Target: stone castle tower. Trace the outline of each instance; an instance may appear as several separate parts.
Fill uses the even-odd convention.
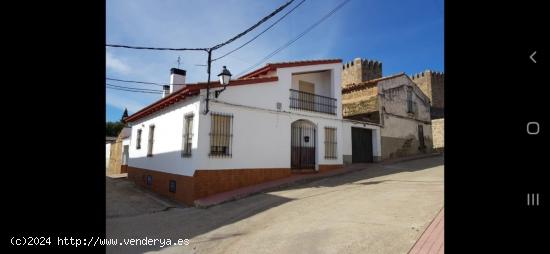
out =
[[[350,85],[359,83],[382,77],[382,64],[381,62],[364,59],[359,58],[355,58],[354,60],[347,63],[343,64],[343,69],[341,78],[342,80],[342,89]]]
[[[441,118],[443,117],[444,103],[444,73],[436,72],[429,70],[424,71],[424,72],[412,75],[411,78],[418,86],[430,99],[431,103],[432,119]]]

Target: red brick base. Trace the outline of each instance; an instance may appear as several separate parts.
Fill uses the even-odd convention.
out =
[[[128,166],[126,165],[121,165],[120,173],[123,174],[123,173],[127,173],[128,171]]]
[[[279,179],[291,176],[291,170],[287,168],[242,169],[214,170],[196,170],[193,177],[180,175],[133,167],[128,166],[128,178],[137,184],[160,194],[189,205],[193,205],[194,200],[215,194],[248,186]],[[169,192],[169,186],[170,180],[176,181],[176,193]],[[148,175],[152,176],[152,183],[148,187],[146,181]]]
[[[343,164],[328,165],[324,165],[320,164],[319,167],[319,172],[325,172],[333,170],[342,168],[344,167]]]
[[[142,186],[162,195],[183,203],[188,205],[192,205],[194,200],[193,196],[194,186],[193,177],[186,176],[162,172],[138,168],[128,166],[128,179],[133,180],[138,185]],[[169,186],[170,180],[176,180],[176,193],[169,192]],[[152,176],[152,181],[150,186],[147,185],[147,177],[148,175]]]

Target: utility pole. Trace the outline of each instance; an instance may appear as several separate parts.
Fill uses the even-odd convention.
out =
[[[206,102],[204,114],[208,114],[209,110],[209,94],[210,88],[211,68],[211,64],[212,48],[210,48],[207,50],[208,54],[207,71],[208,75],[207,84],[207,91],[206,98],[205,102]]]

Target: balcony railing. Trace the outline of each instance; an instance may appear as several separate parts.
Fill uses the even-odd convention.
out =
[[[290,89],[290,108],[295,109],[311,111],[335,115],[337,107],[336,100],[335,98],[328,97],[300,91],[296,90]]]

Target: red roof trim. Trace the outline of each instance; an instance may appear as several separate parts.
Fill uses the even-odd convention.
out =
[[[295,67],[312,65],[329,64],[336,63],[340,63],[343,61],[340,59],[327,59],[325,60],[309,60],[301,61],[287,62],[273,63],[269,63],[265,66],[261,68],[244,75],[240,78],[239,79],[251,78],[268,72],[274,70],[278,68],[282,68]]]
[[[124,122],[129,122],[137,120],[163,108],[167,107],[175,103],[188,97],[194,96],[200,93],[201,89],[207,89],[207,82],[201,82],[203,83],[188,84],[182,89],[171,94],[166,97],[159,100],[155,102],[135,113],[131,115],[124,119]],[[254,84],[261,83],[278,81],[278,77],[267,77],[263,78],[255,78],[243,79],[231,80],[228,86],[234,86]],[[211,88],[217,88],[222,86],[218,83],[211,82]]]

